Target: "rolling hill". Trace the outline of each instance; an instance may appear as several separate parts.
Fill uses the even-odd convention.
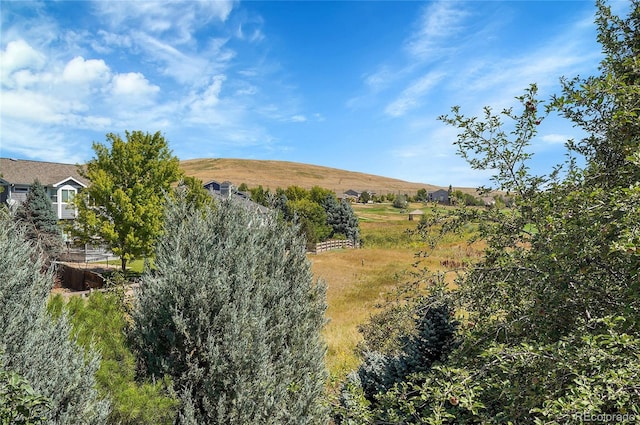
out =
[[[278,187],[285,188],[292,185],[296,185],[308,189],[316,185],[333,191],[338,194],[350,189],[358,191],[372,191],[379,194],[394,193],[404,193],[412,195],[416,193],[418,189],[436,190],[441,187],[428,184],[411,182],[369,174],[313,165],[283,161],[235,159],[220,158],[218,159],[194,159],[181,161],[181,166],[186,175],[198,178],[205,183],[211,180],[231,182],[237,186],[244,182],[250,187],[262,186],[273,190]]]

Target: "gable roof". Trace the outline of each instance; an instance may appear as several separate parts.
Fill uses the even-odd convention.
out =
[[[1,179],[11,184],[30,185],[37,179],[44,186],[53,186],[68,181],[70,177],[77,182],[85,186],[89,186],[89,181],[79,174],[77,165],[17,159],[0,158],[0,169]]]

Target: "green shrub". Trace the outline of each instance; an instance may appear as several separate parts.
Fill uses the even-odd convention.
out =
[[[251,212],[229,199],[217,207],[196,213],[180,198],[168,208],[165,232],[157,247],[155,269],[143,276],[139,297],[133,313],[135,345],[141,354],[142,368],[150,376],[171,375],[181,400],[179,423],[270,424],[323,424],[327,418],[323,402],[326,376],[324,362],[325,346],[320,335],[325,319],[325,286],[314,282],[303,241],[296,228],[284,223],[274,215]]]
[[[24,233],[8,219],[0,218],[0,296],[0,352],[3,352],[1,359],[8,371],[16,373],[26,380],[36,393],[50,400],[49,408],[44,415],[48,424],[105,424],[109,411],[109,402],[101,397],[96,388],[95,374],[99,366],[99,356],[92,350],[84,351],[71,339],[71,327],[67,315],[62,315],[57,319],[51,318],[46,309],[46,301],[53,284],[52,273],[42,274],[42,263],[33,246],[26,241]],[[30,258],[35,258],[35,263],[30,262]]]
[[[60,294],[50,300],[49,308],[55,316],[65,311],[73,324],[73,332],[79,344],[88,349],[92,347],[102,355],[102,361],[96,377],[100,392],[112,400],[112,409],[108,423],[131,424],[172,424],[177,414],[177,399],[169,394],[171,387],[170,379],[161,379],[155,382],[136,382],[136,360],[128,345],[126,331],[128,326],[122,289],[106,293],[96,291],[86,299],[79,297],[72,297],[66,305]]]

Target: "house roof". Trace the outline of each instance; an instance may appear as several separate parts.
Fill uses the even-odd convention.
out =
[[[71,178],[85,186],[89,186],[89,181],[83,177],[78,172],[78,166],[73,164],[68,164],[17,159],[4,158],[0,158],[0,171],[1,179],[11,184],[31,185],[37,178],[43,186],[53,186]]]

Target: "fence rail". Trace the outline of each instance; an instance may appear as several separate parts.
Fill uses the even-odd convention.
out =
[[[61,253],[60,258],[61,261],[72,262],[86,262],[107,261],[111,259],[115,259],[115,257],[107,246],[100,245],[86,244],[85,246],[80,248],[76,247],[68,247]]]
[[[317,254],[317,253],[331,250],[335,249],[354,248],[359,248],[359,244],[357,242],[355,243],[351,240],[346,239],[342,240],[332,240],[321,242],[316,244],[314,249],[312,252]]]

